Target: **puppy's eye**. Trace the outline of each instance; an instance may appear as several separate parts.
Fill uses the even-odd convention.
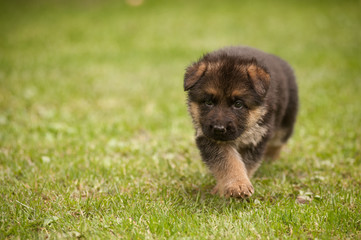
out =
[[[234,106],[233,104],[234,108],[239,109],[240,109],[244,106],[243,105],[242,101],[239,100],[235,101]]]
[[[211,100],[206,100],[205,103],[206,106],[211,107],[214,105],[213,101]]]

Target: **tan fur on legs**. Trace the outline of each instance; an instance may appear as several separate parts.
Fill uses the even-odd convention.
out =
[[[271,145],[269,145],[268,147],[267,145],[266,151],[264,156],[264,160],[268,161],[272,161],[277,159],[279,158],[282,147],[282,145],[275,146]]]
[[[232,147],[228,146],[223,149],[226,153],[226,157],[223,162],[215,166],[211,167],[211,170],[217,180],[217,184],[211,193],[215,194],[217,193],[222,196],[229,197],[235,197],[246,198],[251,196],[254,192],[253,187],[249,179],[246,168],[238,152]]]

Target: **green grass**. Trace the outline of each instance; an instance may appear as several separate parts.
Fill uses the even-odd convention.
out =
[[[132,7],[121,1],[108,2],[94,1],[73,2],[55,1],[0,1],[0,239],[72,238],[159,239],[177,238],[200,239],[361,239],[361,18],[359,1],[206,1],[149,1],[138,7]],[[201,161],[193,139],[193,128],[186,110],[183,77],[185,67],[204,53],[223,46],[236,44],[250,45],[278,55],[287,60],[294,67],[299,83],[301,108],[294,136],[279,161],[263,164],[253,180],[256,193],[247,201],[220,198],[209,193],[215,181]],[[309,200],[309,204],[299,204],[295,201],[300,195]]]

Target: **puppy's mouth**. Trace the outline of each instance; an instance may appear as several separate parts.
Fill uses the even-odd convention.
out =
[[[217,135],[207,136],[207,134],[205,134],[206,136],[207,137],[216,141],[226,142],[230,142],[235,140],[238,138],[234,137],[225,136],[221,135]]]

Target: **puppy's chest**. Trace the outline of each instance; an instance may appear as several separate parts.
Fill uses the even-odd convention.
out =
[[[241,135],[236,141],[236,145],[239,150],[239,148],[256,147],[269,133],[269,128],[266,127],[268,126],[263,126],[257,123],[255,125],[249,128],[244,132]]]

